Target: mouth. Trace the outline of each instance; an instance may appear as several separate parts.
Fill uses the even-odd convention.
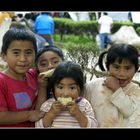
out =
[[[118,79],[119,81],[120,86],[125,86],[125,85],[127,81],[127,80],[122,79]]]
[[[17,66],[21,69],[25,69],[29,67],[28,65],[19,65]]]

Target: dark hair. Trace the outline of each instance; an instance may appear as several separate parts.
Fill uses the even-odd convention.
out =
[[[35,49],[35,53],[37,53],[37,48],[35,34],[31,31],[28,29],[24,28],[20,26],[21,27],[11,27],[5,34],[2,41],[3,41],[2,44],[2,49],[1,53],[6,54],[7,52],[7,50],[12,42],[13,41],[18,40],[22,40],[26,41],[24,40],[31,41],[33,44]]]
[[[32,14],[31,13],[27,13],[24,15],[24,19],[25,18],[28,20],[32,18]]]
[[[16,21],[13,21],[10,26],[10,28],[14,28],[23,29],[30,29],[28,27]]]
[[[64,55],[61,49],[55,46],[51,46],[53,45],[49,46],[51,45],[47,46],[44,46],[43,49],[40,49],[37,54],[35,62],[36,64],[37,65],[39,57],[45,52],[50,51],[54,52],[55,53],[59,56],[61,56],[59,57],[63,60],[61,61],[64,61]]]
[[[81,66],[77,63],[75,63],[71,61],[67,61],[63,62],[60,64],[59,65],[55,70],[51,78],[50,77],[50,81],[48,87],[48,91],[50,92],[52,91],[54,95],[54,89],[55,85],[61,81],[62,79],[66,77],[74,79],[79,86],[81,90],[81,93],[80,94],[82,94],[82,92],[84,85],[85,81],[84,80],[84,76]],[[83,95],[79,95],[81,96]],[[55,98],[55,95],[54,96]]]
[[[103,15],[108,15],[108,13],[107,12],[103,12]]]
[[[17,14],[18,17],[21,18],[23,17],[23,14]]]
[[[105,51],[100,54],[98,62],[99,66],[99,68],[103,71],[105,71],[105,69],[103,65],[103,59],[106,53],[107,53],[106,60],[106,67],[108,71],[109,69],[109,65],[115,62],[115,60],[118,60],[119,64],[120,62],[121,64],[122,60],[126,59],[130,61],[131,63],[135,65],[135,73],[138,70],[139,66],[138,55],[138,51],[134,46],[127,44],[115,44],[111,46],[108,51]]]

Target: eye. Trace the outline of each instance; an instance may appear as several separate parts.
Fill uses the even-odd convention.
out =
[[[59,63],[58,59],[57,61],[52,62],[56,64],[57,63]]]
[[[54,65],[59,63],[61,61],[57,60],[53,60],[52,63],[53,65],[54,63]]]
[[[126,66],[125,69],[128,70],[132,69],[132,67],[130,66]]]
[[[71,86],[70,89],[73,90],[78,88],[75,86]]]
[[[120,67],[119,65],[114,64],[113,67],[118,70]]]
[[[28,55],[32,55],[33,53],[33,51],[27,51],[26,53],[27,57]]]
[[[20,54],[18,51],[14,51],[13,53],[16,57],[17,56]]]
[[[63,86],[61,85],[57,85],[55,86],[59,89],[63,89]]]
[[[39,65],[43,67],[49,66],[45,63],[40,63]]]

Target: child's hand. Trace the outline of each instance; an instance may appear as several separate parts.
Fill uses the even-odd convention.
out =
[[[80,112],[82,111],[80,110],[78,105],[76,103],[72,103],[72,104],[67,106],[68,110],[69,108],[69,113],[76,118],[79,123],[80,126],[83,127],[87,127],[87,123],[88,121],[86,116],[84,112]]]
[[[77,116],[75,115],[79,114],[79,112],[81,112],[78,106],[75,102],[73,102],[66,107],[69,109],[69,113],[73,116]]]
[[[34,122],[39,120],[44,117],[45,114],[46,113],[38,110],[32,110],[34,111],[29,111],[29,121]]]
[[[55,69],[54,68],[47,71],[43,72],[42,72],[38,75],[44,75],[44,77],[50,78],[53,74]]]
[[[49,112],[53,113],[55,115],[59,114],[61,111],[62,109],[63,111],[64,107],[59,101],[55,101],[52,105],[51,108]]]
[[[41,87],[46,88],[46,87],[48,83],[48,78],[45,77],[45,75],[39,75],[38,78],[38,83],[39,87]]]
[[[120,89],[119,80],[118,79],[112,76],[108,76],[110,77],[107,77],[103,84],[105,86],[112,90],[113,92],[117,90],[119,87]]]

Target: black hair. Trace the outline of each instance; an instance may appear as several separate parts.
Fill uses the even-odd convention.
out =
[[[14,28],[23,29],[30,29],[28,27],[16,21],[13,21],[10,26],[10,28]]]
[[[106,58],[106,62],[105,62],[107,70],[109,70],[109,68],[110,64],[114,63],[117,59],[119,63],[120,63],[125,59],[129,60],[133,65],[134,63],[135,68],[135,72],[137,71],[139,67],[138,54],[138,50],[133,46],[129,44],[113,44],[109,49],[108,51],[105,51],[100,54],[98,61],[99,68],[103,71],[105,71],[105,69],[103,65],[103,59],[105,55],[106,54],[107,54]]]
[[[103,12],[104,15],[108,15],[108,13],[107,12]]]
[[[31,41],[33,43],[35,50],[35,55],[37,52],[37,48],[35,34],[31,31],[29,29],[25,28],[24,27],[19,25],[19,28],[18,26],[12,27],[4,34],[2,42],[2,48],[1,53],[6,54],[7,52],[7,50],[12,42],[13,41],[18,40],[22,40],[26,41],[24,40]]]
[[[17,14],[18,17],[21,18],[23,17],[23,14]]]
[[[54,52],[55,53],[59,56],[61,56],[59,57],[63,60],[61,61],[64,61],[64,55],[61,49],[58,47],[50,45],[46,46],[44,46],[43,49],[40,49],[37,54],[35,62],[37,67],[39,57],[45,52],[50,51]]]
[[[58,65],[54,72],[51,78],[50,77],[50,81],[48,85],[48,92],[51,92],[52,91],[55,99],[54,91],[54,88],[56,84],[60,82],[62,79],[68,77],[66,78],[71,78],[75,80],[77,84],[78,85],[79,85],[81,92],[80,91],[80,96],[82,96],[84,84],[85,84],[84,76],[81,66],[77,63],[75,63],[71,61],[65,61]]]
[[[24,18],[28,20],[32,18],[32,14],[30,13],[26,13],[24,16]]]

